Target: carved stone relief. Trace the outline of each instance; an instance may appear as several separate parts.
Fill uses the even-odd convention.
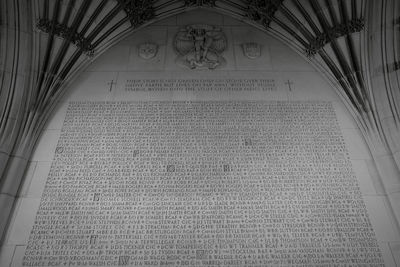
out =
[[[243,52],[246,57],[250,59],[255,59],[260,57],[261,55],[261,51],[262,47],[260,44],[253,42],[246,42],[248,43],[243,43],[242,46]]]
[[[138,55],[143,59],[148,60],[154,58],[157,54],[158,50],[158,46],[156,43],[146,42],[147,43],[143,43],[138,46]]]
[[[227,49],[227,40],[226,36],[221,29],[215,26],[199,24],[195,24],[193,25],[189,25],[179,30],[174,39],[174,48],[178,55],[176,63],[181,66],[187,67],[191,69],[214,69],[222,67],[227,63],[225,59],[221,54]]]
[[[185,0],[185,6],[207,6],[211,7],[215,6],[215,0]]]

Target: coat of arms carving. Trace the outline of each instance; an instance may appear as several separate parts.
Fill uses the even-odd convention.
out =
[[[138,47],[138,55],[142,58],[146,60],[150,59],[155,57],[158,51],[158,45],[154,43],[148,42],[141,44]]]
[[[242,46],[243,51],[244,55],[250,59],[255,59],[260,57],[261,55],[261,45],[257,43],[253,42],[249,42],[247,43],[243,43]]]
[[[196,24],[187,26],[179,31],[175,37],[174,42],[174,47],[178,55],[176,60],[177,64],[192,69],[214,69],[222,67],[227,63],[225,59],[221,54],[227,49],[227,38],[220,28],[210,25]]]

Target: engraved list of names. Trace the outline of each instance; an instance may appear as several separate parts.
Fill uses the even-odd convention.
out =
[[[247,102],[71,102],[69,106],[46,185],[24,257],[23,266],[299,266],[383,266],[383,259],[363,201],[331,103],[327,102]]]

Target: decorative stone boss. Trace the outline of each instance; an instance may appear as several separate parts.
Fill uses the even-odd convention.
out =
[[[220,28],[211,25],[193,24],[179,30],[179,31],[176,35],[174,41],[174,48],[178,55],[176,62],[179,65],[193,69],[214,69],[219,68],[225,65],[226,61],[221,54],[227,49],[227,38]]]

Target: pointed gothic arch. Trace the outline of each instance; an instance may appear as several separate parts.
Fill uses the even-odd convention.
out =
[[[10,201],[17,197],[24,171],[45,124],[51,115],[56,104],[80,72],[121,40],[155,22],[178,14],[200,8],[230,16],[270,34],[281,41],[313,65],[328,79],[351,113],[371,148],[378,146],[378,151],[390,152],[392,145],[388,139],[387,131],[382,126],[378,109],[375,99],[375,89],[371,81],[371,69],[368,40],[369,36],[366,30],[374,20],[373,10],[377,6],[371,0],[329,1],[270,0],[266,1],[250,0],[233,1],[229,0],[106,0],[93,1],[55,0],[18,1],[7,0],[2,3],[2,16],[7,25],[2,32],[5,37],[0,42],[3,58],[0,62],[6,78],[2,82],[0,102],[1,121],[0,126],[0,188],[2,193],[10,196]],[[400,94],[393,85],[385,90],[393,98],[388,98],[394,122],[400,126],[398,99]],[[396,1],[385,1],[395,7],[399,5]],[[383,74],[393,70],[383,67]],[[398,73],[395,63],[393,72]],[[387,10],[388,5],[379,8]],[[395,48],[395,56],[400,48]]]

